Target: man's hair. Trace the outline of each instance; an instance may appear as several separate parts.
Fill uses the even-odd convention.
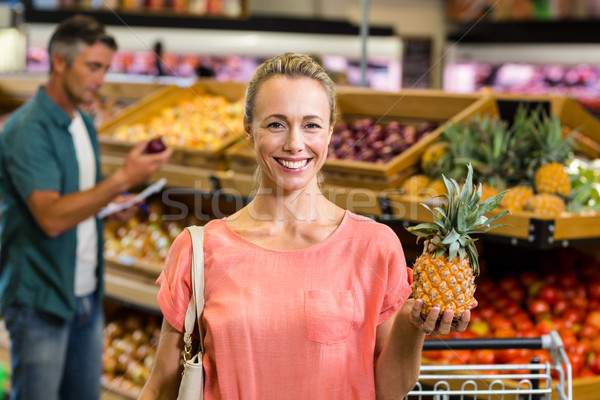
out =
[[[50,58],[50,68],[53,69],[52,60],[53,53],[58,53],[62,54],[66,61],[68,66],[72,64],[76,56],[82,51],[84,46],[89,46],[97,43],[101,43],[116,52],[117,48],[117,44],[114,38],[106,33],[105,26],[93,18],[82,14],[78,14],[66,19],[58,25],[50,40],[48,50]]]

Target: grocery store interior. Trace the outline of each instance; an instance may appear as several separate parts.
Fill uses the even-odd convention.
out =
[[[506,347],[445,349],[442,345],[423,352],[423,365],[486,365],[473,374],[480,390],[516,397],[532,388],[534,398],[598,399],[600,388],[600,87],[600,1],[592,0],[260,0],[0,0],[0,131],[13,111],[33,97],[48,75],[48,39],[58,23],[74,13],[90,14],[104,24],[120,45],[97,101],[86,110],[94,116],[99,135],[102,173],[115,172],[136,142],[159,136],[175,151],[169,162],[141,190],[158,181],[160,188],[146,199],[147,208],[125,223],[105,221],[105,329],[102,382],[105,399],[135,399],[153,366],[161,320],[156,281],[172,241],[185,227],[230,215],[247,203],[255,188],[256,158],[244,140],[242,116],[245,87],[254,70],[267,58],[285,52],[307,53],[321,62],[337,85],[339,115],[325,164],[323,192],[336,204],[389,225],[401,239],[408,265],[412,265],[423,247],[406,228],[432,219],[422,203],[437,207],[445,189],[440,175],[464,180],[467,161],[472,163],[484,198],[508,190],[493,216],[505,209],[511,212],[500,221],[507,225],[476,236],[481,268],[477,281],[477,305],[467,332],[432,340],[559,337],[559,349]],[[0,393],[9,393],[9,336],[0,329]],[[564,173],[563,187],[542,188],[542,169],[552,164],[559,170],[544,171],[555,184]],[[531,379],[525,366],[535,362],[543,366],[534,372],[548,378]],[[512,374],[524,374],[530,385],[523,388]],[[523,130],[533,131],[537,140],[523,140]],[[176,130],[169,115],[177,113]],[[547,137],[559,131],[554,143]]]

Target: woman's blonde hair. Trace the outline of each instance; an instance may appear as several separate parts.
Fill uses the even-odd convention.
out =
[[[330,106],[330,124],[335,123],[336,113],[336,98],[335,85],[323,67],[317,62],[307,55],[289,53],[284,54],[270,58],[258,67],[254,73],[248,85],[245,96],[244,125],[247,126],[251,125],[253,117],[253,112],[257,93],[263,83],[274,76],[284,76],[292,78],[296,78],[305,77],[314,79],[321,83],[327,94]]]

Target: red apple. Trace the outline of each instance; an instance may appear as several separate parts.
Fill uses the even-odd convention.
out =
[[[152,154],[153,153],[159,153],[165,150],[167,148],[166,147],[161,137],[157,137],[147,142],[146,148],[146,153]]]

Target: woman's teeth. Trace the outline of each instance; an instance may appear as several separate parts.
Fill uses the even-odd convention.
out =
[[[307,164],[308,160],[306,159],[299,161],[293,162],[280,159],[276,159],[279,163],[287,168],[292,169],[296,169],[301,168]]]

